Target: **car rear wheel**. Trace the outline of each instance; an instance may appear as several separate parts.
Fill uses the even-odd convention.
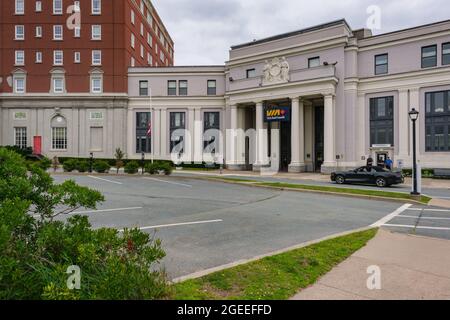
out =
[[[376,184],[377,186],[382,188],[387,186],[387,182],[385,178],[379,177],[376,180]]]
[[[337,175],[339,176],[336,176],[335,180],[337,184],[344,184],[345,182],[345,178],[341,175]]]

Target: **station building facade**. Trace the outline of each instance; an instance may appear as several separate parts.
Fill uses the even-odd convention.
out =
[[[352,30],[344,19],[309,28],[231,47],[228,61],[222,66],[129,67],[125,113],[106,113],[103,120],[71,115],[72,109],[65,110],[69,131],[79,130],[68,139],[74,144],[79,144],[80,136],[88,134],[85,129],[88,122],[112,125],[102,138],[112,146],[108,149],[73,148],[64,155],[86,157],[89,151],[98,151],[100,157],[112,157],[116,139],[120,140],[128,158],[140,159],[142,153],[157,159],[173,160],[175,152],[181,161],[199,163],[211,161],[211,149],[204,151],[214,141],[213,162],[224,162],[228,168],[240,170],[261,170],[265,168],[295,172],[327,172],[364,165],[369,156],[381,161],[389,156],[397,166],[410,167],[412,154],[412,130],[408,112],[414,108],[420,112],[417,131],[418,153],[422,168],[450,168],[450,20],[374,36],[368,29]],[[12,141],[11,130],[3,131],[3,142],[6,136]],[[220,138],[209,134],[211,130],[220,131]],[[87,107],[86,112],[96,111]]]

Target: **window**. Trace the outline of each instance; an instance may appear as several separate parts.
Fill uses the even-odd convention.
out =
[[[27,143],[27,128],[25,127],[15,127],[14,130],[15,142],[15,146],[19,147],[17,148],[23,149],[27,148],[28,144]]]
[[[135,48],[135,37],[133,33],[131,33],[131,47],[134,48]]]
[[[16,25],[15,28],[15,40],[24,40],[25,38],[25,27],[22,25]]]
[[[144,58],[144,47],[141,43],[140,48],[140,54],[141,58]]]
[[[103,89],[102,84],[102,77],[100,76],[93,76],[91,79],[91,92],[94,93],[102,93]]]
[[[208,80],[207,83],[207,95],[216,95],[216,80]]]
[[[171,153],[176,152],[180,154],[184,153],[185,129],[185,112],[170,112],[170,149]],[[176,150],[175,149],[176,146],[178,146]]]
[[[57,14],[59,15],[63,14],[63,7],[62,0],[53,0],[53,14]]]
[[[375,56],[375,75],[386,74],[388,73],[388,54],[383,54]]]
[[[36,35],[34,35],[38,38],[42,38],[42,26],[36,26]]]
[[[61,25],[54,25],[53,28],[53,40],[63,40],[63,26]]]
[[[151,121],[151,112],[137,112],[136,115],[136,153],[151,153],[151,138],[152,134]]]
[[[25,64],[25,52],[22,50],[19,50],[15,51],[15,65],[18,66],[24,66]]]
[[[67,131],[66,120],[61,116],[56,116],[52,121],[52,149],[55,150],[67,150]]]
[[[75,27],[74,28],[74,37],[76,38],[80,38],[81,36],[81,27],[77,26]]]
[[[150,67],[153,63],[153,58],[151,54],[149,53],[147,53],[147,57],[148,65],[150,65]]]
[[[218,142],[219,136],[216,136],[220,129],[220,112],[205,112],[204,115],[203,125],[204,133],[204,145],[203,147],[205,151],[210,145],[209,150],[206,150],[210,153],[215,153],[217,152],[216,148],[219,146],[212,143]],[[216,130],[215,135],[210,135],[215,132],[212,130]]]
[[[142,96],[148,96],[148,81],[139,81],[139,95]]]
[[[35,7],[35,11],[38,12],[42,12],[42,1],[36,1]]]
[[[131,23],[134,24],[135,24],[135,14],[133,10],[131,10]]]
[[[101,65],[102,63],[102,52],[99,50],[96,50],[92,51],[92,65],[97,66]]]
[[[23,77],[15,77],[14,80],[14,93],[25,93],[25,78]]]
[[[312,57],[314,58],[309,58],[308,61],[308,68],[310,68],[319,67],[320,65],[320,57]]]
[[[25,13],[25,0],[16,0],[15,3],[15,14],[17,15],[21,15]]]
[[[370,133],[371,145],[394,145],[393,129],[394,129],[393,115],[394,111],[394,101],[392,96],[388,97],[383,97],[370,99]]]
[[[153,45],[153,41],[152,37],[150,33],[148,33],[147,36],[147,42],[151,48]]]
[[[177,94],[177,82],[173,80],[169,80],[168,83],[168,95],[171,96],[176,96]]]
[[[101,13],[101,0],[92,0],[91,5],[91,13],[94,15],[100,15]]]
[[[81,63],[81,53],[79,52],[75,52],[74,55],[74,63]]]
[[[437,66],[437,48],[436,44],[431,46],[423,47],[422,50],[422,68],[426,68],[433,67]]]
[[[60,77],[55,77],[57,78],[53,78],[53,92],[56,93],[64,93],[64,78]]]
[[[144,13],[144,4],[143,0],[141,0],[140,3],[140,10],[143,15]]]
[[[38,63],[42,63],[42,52],[36,52],[36,57],[35,62]]]
[[[94,40],[101,40],[102,38],[102,30],[101,25],[92,25],[92,30],[91,39]]]
[[[426,151],[431,152],[450,152],[450,91],[442,91],[440,92],[425,93],[426,117],[425,115],[426,135]]]
[[[180,80],[179,83],[179,95],[182,96],[187,96],[188,94],[188,81],[186,80]]]
[[[131,57],[131,67],[135,67],[135,58],[133,57]]]
[[[150,26],[151,28],[152,26],[152,20],[153,20],[151,15],[150,12],[147,12],[147,21]]]
[[[249,69],[247,70],[246,71],[246,78],[251,78],[256,77],[256,70],[254,69]]]
[[[63,51],[59,50],[55,50],[57,51],[54,51],[54,60],[53,64],[56,66],[62,66],[63,64]]]
[[[445,65],[450,65],[450,43],[444,43],[442,46],[442,64]]]
[[[164,62],[165,60],[165,56],[163,51],[160,51],[160,58],[161,62],[165,63]]]
[[[143,38],[144,35],[144,26],[141,22],[140,27],[140,33]]]

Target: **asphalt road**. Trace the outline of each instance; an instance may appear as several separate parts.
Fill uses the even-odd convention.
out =
[[[309,193],[282,191],[178,177],[103,176],[99,177],[56,175],[56,182],[72,179],[81,184],[101,191],[106,196],[106,202],[100,206],[96,212],[77,212],[88,215],[94,228],[107,227],[122,229],[128,227],[139,227],[161,239],[167,254],[163,264],[171,278],[187,275],[191,273],[268,253],[322,237],[370,225],[396,210],[402,203],[369,200]]]

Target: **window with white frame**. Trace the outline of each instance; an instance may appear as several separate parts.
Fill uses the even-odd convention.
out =
[[[134,57],[131,57],[131,67],[135,67],[135,61]]]
[[[165,58],[165,56],[163,51],[160,51],[160,59],[164,64]]]
[[[37,53],[36,51],[36,57],[35,62],[38,63],[42,63],[42,52],[38,51]]]
[[[35,11],[38,12],[42,12],[42,1],[36,1],[35,7]]]
[[[94,40],[101,40],[102,38],[102,29],[101,25],[92,25],[92,32],[91,39]]]
[[[101,0],[91,0],[91,13],[94,15],[100,15],[101,13]]]
[[[144,58],[144,48],[142,44],[140,46],[140,52],[141,58]]]
[[[59,76],[57,77],[55,77],[51,80],[53,80],[53,92],[56,93],[64,93],[64,78]]]
[[[74,37],[76,38],[80,38],[81,36],[81,27],[77,26],[74,28]]]
[[[144,26],[141,22],[140,27],[140,32],[141,36],[144,36]]]
[[[101,65],[102,63],[102,52],[99,50],[93,50],[92,53],[92,65],[97,66]]]
[[[25,29],[24,25],[16,25],[15,28],[15,40],[25,40]]]
[[[38,38],[42,38],[43,32],[42,26],[36,26],[35,35]]]
[[[153,63],[153,58],[151,54],[149,53],[147,53],[147,57],[148,65],[152,65]]]
[[[21,149],[23,149],[27,148],[27,128],[25,127],[15,127],[14,130],[15,142],[15,146],[16,146]]]
[[[135,48],[135,37],[133,33],[131,33],[131,47],[134,48]]]
[[[144,4],[143,0],[141,0],[140,3],[140,10],[143,15],[144,13],[144,8],[145,10],[144,5]]]
[[[153,45],[153,39],[150,33],[148,33],[147,36],[147,42],[151,48]]]
[[[23,76],[16,76],[18,77],[14,77],[14,93],[25,93],[26,90],[25,89],[26,84],[25,77]]]
[[[68,143],[67,134],[67,123],[66,119],[62,116],[58,115],[58,116],[54,117],[51,122],[52,136],[52,150],[67,150]]]
[[[22,50],[19,50],[15,51],[15,65],[18,66],[24,66],[25,64],[25,52]]]
[[[94,93],[102,93],[103,89],[102,84],[102,76],[100,75],[93,75],[91,78],[91,92]]]
[[[25,12],[25,0],[16,0],[15,3],[15,14],[17,15],[26,13]]]
[[[153,20],[151,15],[149,11],[147,14],[147,21],[150,25],[151,28],[152,26],[152,20]]]
[[[62,1],[64,0],[53,0],[53,14],[59,14],[57,15],[63,14],[63,6]]]
[[[134,24],[135,24],[135,14],[133,10],[131,10],[131,23]]]
[[[53,64],[56,66],[62,66],[64,62],[63,55],[63,51],[61,50],[55,50],[54,53],[54,60]]]
[[[79,52],[75,52],[74,55],[74,63],[81,63],[81,53]]]
[[[53,28],[53,40],[63,40],[63,26],[61,25],[54,25]]]

